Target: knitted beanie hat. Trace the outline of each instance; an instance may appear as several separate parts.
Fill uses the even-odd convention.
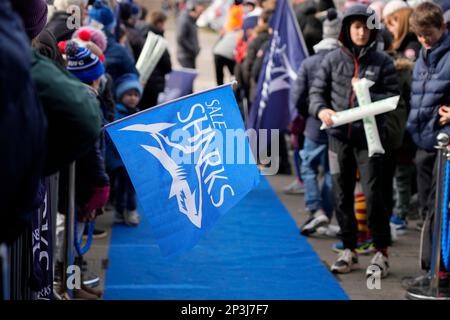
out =
[[[83,83],[89,84],[101,77],[105,73],[104,67],[99,58],[99,57],[86,48],[78,46],[76,42],[72,41],[68,41],[65,47],[65,52],[67,59],[67,70],[71,72],[75,76]]]
[[[72,40],[76,42],[80,47],[84,47],[88,49],[99,57],[101,62],[104,63],[105,59],[103,52],[100,47],[96,45],[96,43],[92,41],[92,39],[91,32],[88,30],[84,30],[82,31],[76,35],[75,34],[72,36]]]
[[[327,10],[327,16],[324,22],[323,23],[323,38],[331,38],[338,39],[340,33],[342,20],[341,19],[338,15],[336,10],[333,8]]]
[[[126,92],[132,89],[136,90],[139,94],[139,96],[142,96],[143,90],[142,86],[139,81],[139,79],[137,75],[133,73],[129,73],[123,75],[117,79],[115,83],[116,91],[116,100],[120,100]]]
[[[28,36],[31,40],[38,36],[44,28],[47,22],[47,18],[48,10],[47,4],[45,0],[16,0],[11,2],[14,10],[18,13],[22,20],[24,24],[25,30]]]
[[[107,47],[107,38],[103,31],[100,30],[90,26],[85,26],[78,29],[74,32],[73,38],[77,37],[84,41],[89,41],[89,40],[93,42],[100,48],[102,52],[106,52],[105,51]]]
[[[101,1],[100,0],[96,0],[89,11],[89,17],[94,20],[100,23],[107,29],[111,29],[115,24],[115,19],[113,11]]]
[[[401,9],[409,7],[407,3],[405,1],[399,0],[391,0],[393,1],[389,1],[384,7],[383,12],[383,17],[386,17],[392,14]]]
[[[78,6],[78,7],[86,5],[89,2],[86,0],[54,0],[53,2],[53,6],[59,11],[66,11],[72,6]]]

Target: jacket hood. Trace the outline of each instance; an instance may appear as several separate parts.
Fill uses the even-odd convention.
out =
[[[131,109],[126,107],[124,104],[120,103],[116,103],[116,111],[126,116],[127,115],[133,114],[138,112],[141,111],[137,108]]]
[[[336,39],[330,38],[326,38],[321,41],[313,47],[315,53],[317,53],[320,51],[328,50],[332,50],[338,48],[339,46],[339,41]]]
[[[397,58],[399,59],[395,59],[394,64],[396,68],[396,70],[413,70],[414,66],[414,62],[409,59],[405,58]]]
[[[375,14],[368,6],[360,4],[355,4],[348,9],[345,13],[342,22],[341,33],[340,31],[339,39],[343,45],[347,48],[352,52],[353,52],[352,48],[356,47],[351,40],[350,35],[350,23],[356,18],[361,18],[367,22],[371,16]],[[369,41],[366,47],[370,46],[376,41],[378,30],[376,27],[371,30]]]

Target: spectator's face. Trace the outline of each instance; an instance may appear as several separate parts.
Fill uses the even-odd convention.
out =
[[[387,16],[385,22],[386,22],[386,26],[390,33],[396,37],[398,32],[399,26],[399,22],[396,16]]]
[[[366,22],[362,20],[356,20],[351,23],[350,28],[350,36],[353,43],[357,46],[362,47],[368,44],[370,36],[370,30],[367,26]]]
[[[418,40],[425,49],[430,49],[436,46],[438,42],[441,39],[446,29],[445,23],[440,29],[433,27],[422,28],[417,31],[416,34]]]
[[[252,12],[255,8],[256,7],[252,4],[246,4],[244,8],[246,13]]]
[[[195,10],[196,16],[197,18],[204,12],[206,8],[205,5],[196,5]]]
[[[140,97],[137,91],[135,90],[129,90],[123,95],[122,99],[122,103],[127,107],[131,109],[132,109],[136,108],[140,100]]]
[[[165,29],[165,22],[159,22],[157,23],[156,23],[155,27],[159,32],[164,33]]]

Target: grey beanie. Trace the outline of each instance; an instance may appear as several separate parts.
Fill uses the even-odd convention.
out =
[[[342,19],[338,16],[337,11],[333,8],[327,10],[327,16],[323,23],[323,37],[324,39],[329,38],[338,39],[341,29]]]

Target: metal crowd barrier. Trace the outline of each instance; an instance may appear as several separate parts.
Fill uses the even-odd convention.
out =
[[[31,225],[24,229],[17,239],[9,246],[0,243],[0,300],[34,300],[38,298],[38,294],[30,289],[30,279],[32,274],[33,262],[32,231]],[[62,299],[68,299],[72,298],[72,289],[67,286],[67,275],[66,271],[68,267],[74,264],[74,234],[75,212],[75,162],[69,165],[67,199],[67,215],[65,219],[64,241],[62,249],[64,253],[61,274],[61,288],[62,294],[57,294],[53,289],[54,297]],[[53,241],[53,252],[48,253],[53,256],[56,248],[56,232],[58,205],[59,175],[57,174],[49,178],[50,183],[47,189],[48,196],[50,200],[50,206],[47,210],[52,228],[51,232]],[[55,263],[58,257],[53,257],[53,264],[51,267],[53,271],[53,279],[55,274]]]
[[[429,273],[425,276],[421,282],[413,286],[407,290],[407,298],[417,300],[450,300],[450,287],[441,287],[439,281],[439,274],[442,269],[441,263],[442,253],[441,243],[442,237],[443,215],[444,207],[448,207],[448,203],[443,204],[444,198],[444,185],[449,183],[445,181],[447,161],[450,161],[450,146],[449,148],[450,139],[447,134],[442,133],[437,136],[437,144],[436,148],[438,151],[436,161],[436,180],[436,187],[435,208],[433,221],[432,234],[431,267]],[[448,200],[448,196],[445,198]]]
[[[0,244],[0,301],[3,300],[10,300],[10,279],[9,262],[9,258],[8,247],[4,244]]]
[[[64,242],[64,257],[62,275],[62,294],[63,298],[69,299],[73,298],[73,292],[72,288],[68,285],[68,281],[67,273],[68,267],[74,265],[74,251],[73,247],[74,241],[74,237],[75,209],[75,161],[70,166],[68,175],[67,214],[65,219]]]
[[[27,226],[10,247],[10,296],[11,300],[33,300],[33,294],[31,290],[29,281],[32,273],[32,263],[31,226]]]

